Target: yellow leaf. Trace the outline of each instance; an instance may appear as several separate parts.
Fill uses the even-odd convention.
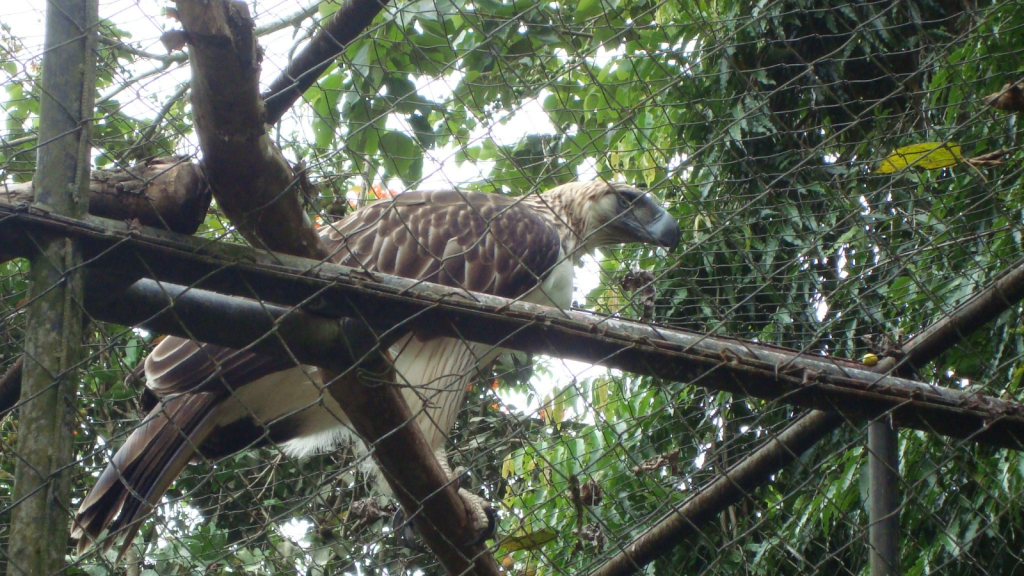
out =
[[[553,540],[558,536],[554,531],[544,529],[527,533],[523,533],[512,536],[505,537],[501,542],[501,548],[508,552],[523,550],[530,550],[538,548],[544,544]]]
[[[603,409],[608,403],[608,380],[605,378],[600,378],[595,380],[594,395],[596,407],[599,409]]]
[[[939,169],[954,166],[963,161],[960,147],[954,143],[928,142],[902,147],[897,149],[885,159],[881,163],[876,173],[886,174],[904,170],[908,167],[927,169]]]
[[[511,452],[505,456],[502,466],[501,473],[501,478],[507,478],[515,474],[514,465],[514,461]]]
[[[558,394],[555,399],[552,414],[552,418],[555,423],[560,423],[564,420],[565,410],[565,394]]]
[[[651,166],[643,171],[645,181],[648,186],[653,186],[655,181],[657,177],[657,166]]]

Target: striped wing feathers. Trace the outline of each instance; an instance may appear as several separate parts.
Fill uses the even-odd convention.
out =
[[[558,261],[560,242],[558,232],[533,210],[511,198],[495,194],[475,194],[456,191],[408,192],[388,201],[381,201],[359,210],[335,225],[323,227],[321,235],[332,251],[336,263],[347,266],[516,299],[530,291]]]

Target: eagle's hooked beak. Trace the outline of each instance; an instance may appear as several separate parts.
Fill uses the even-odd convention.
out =
[[[624,241],[634,241],[661,246],[673,251],[679,245],[681,234],[677,221],[664,209],[648,196],[642,196],[634,201],[617,219],[620,227],[629,238]]]
[[[650,236],[649,242],[666,248],[670,251],[675,249],[679,245],[681,234],[677,221],[663,209],[659,207],[660,212],[654,220],[646,224],[645,227]]]

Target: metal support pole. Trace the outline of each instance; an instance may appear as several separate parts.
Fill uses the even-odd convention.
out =
[[[77,241],[59,236],[41,238],[30,260],[30,282],[19,427],[10,539],[7,551],[8,575],[45,575],[63,572],[68,545],[70,480],[66,470],[73,460],[73,436],[76,369],[80,360],[82,317],[81,301],[83,288],[80,250]],[[93,116],[97,0],[48,0],[42,69],[38,160],[35,181],[35,204],[61,215],[81,217],[87,210],[90,155],[89,122]]]
[[[831,412],[812,411],[794,422],[776,436],[771,438],[755,451],[709,483],[703,486],[693,495],[623,547],[621,551],[596,569],[588,576],[624,576],[643,573],[643,568],[687,539],[700,533],[703,526],[712,521],[728,506],[738,502],[758,487],[768,482],[772,475],[793,462],[820,439],[839,428],[844,422],[843,417]]]
[[[868,431],[869,467],[870,482],[869,505],[869,519],[870,567],[872,576],[897,576],[899,572],[899,477],[898,436],[887,417],[870,423]]]

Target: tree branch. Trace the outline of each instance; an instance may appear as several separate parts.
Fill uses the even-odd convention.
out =
[[[347,45],[366,29],[389,0],[346,0],[344,4],[334,13],[313,38],[272,83],[264,96],[267,114],[267,123],[272,125],[278,122],[284,114],[320,76]]]
[[[203,222],[211,200],[210,192],[202,173],[196,164],[176,158],[161,158],[145,164],[122,170],[95,170],[90,174],[88,211],[91,215],[117,220],[137,220],[142,224],[186,234],[194,234]],[[13,184],[0,184],[0,203],[16,205],[33,201],[35,190],[33,182]]]
[[[310,219],[303,209],[295,189],[297,182],[290,166],[266,133],[264,107],[258,91],[260,56],[254,35],[253,21],[244,2],[221,0],[202,2],[194,0],[176,0],[177,14],[187,36],[192,73],[191,94],[195,127],[203,154],[206,175],[218,204],[243,236],[256,247],[321,259],[327,256]]]

